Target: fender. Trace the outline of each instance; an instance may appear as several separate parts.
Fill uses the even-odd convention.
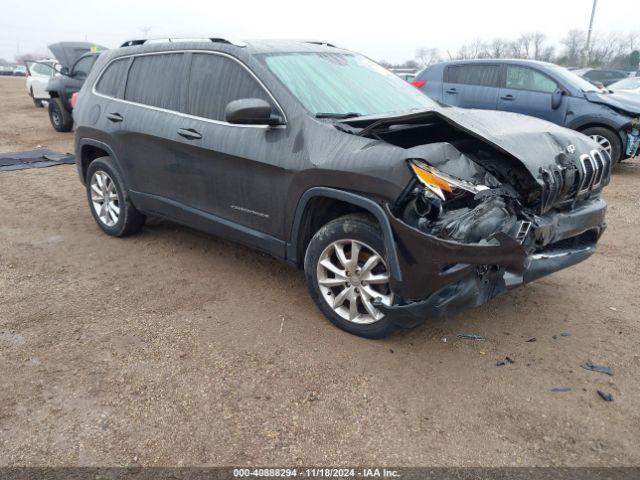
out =
[[[395,241],[389,220],[382,206],[370,199],[353,193],[326,187],[313,187],[306,191],[301,197],[296,208],[295,214],[290,237],[286,247],[286,257],[288,261],[295,262],[299,255],[298,248],[298,243],[302,218],[308,203],[313,197],[324,197],[331,198],[353,204],[366,210],[372,214],[377,220],[381,228],[383,234],[385,247],[387,254],[391,276],[399,282],[402,281],[402,277],[397,254]]]
[[[622,141],[624,141],[624,137],[621,131],[624,125],[609,118],[601,116],[599,117],[595,117],[588,115],[584,115],[574,119],[565,127],[575,130],[581,130],[585,125],[596,126],[600,126],[608,128],[616,132]]]
[[[82,149],[86,146],[93,146],[101,149],[107,152],[109,156],[113,159],[125,181],[128,185],[128,179],[125,172],[122,168],[120,163],[112,148],[106,143],[90,138],[83,138],[77,143],[76,154],[76,164],[80,178],[83,184],[85,183],[82,161],[83,161],[82,154]]]

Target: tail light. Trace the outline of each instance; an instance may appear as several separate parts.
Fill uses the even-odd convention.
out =
[[[78,92],[74,92],[71,97],[70,102],[72,109],[74,109],[77,103],[78,96]]]
[[[426,84],[426,81],[424,80],[415,80],[410,83],[415,87],[418,88],[418,89],[422,87]]]

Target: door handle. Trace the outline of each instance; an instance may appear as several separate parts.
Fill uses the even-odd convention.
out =
[[[515,100],[515,97],[513,95],[509,94],[499,97],[503,100],[511,101]]]
[[[453,94],[458,94],[457,89],[453,88],[449,88],[451,89],[446,90],[446,93]]]
[[[123,116],[118,113],[108,113],[106,116],[106,118],[112,122],[117,123],[122,122],[123,120]]]
[[[177,131],[178,135],[190,140],[195,140],[200,139],[203,137],[200,133],[193,129],[187,129],[181,128]]]

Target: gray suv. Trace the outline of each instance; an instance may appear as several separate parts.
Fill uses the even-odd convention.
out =
[[[565,68],[549,63],[527,60],[473,60],[445,62],[428,67],[417,76],[414,85],[432,98],[446,104],[459,107],[508,111],[534,116],[582,132],[597,141],[610,155],[614,163],[638,153],[638,125],[640,114],[640,100],[638,95],[600,91],[594,85]]]
[[[609,179],[610,160],[605,151],[588,137],[539,119],[495,111],[475,111],[441,106],[395,75],[360,54],[322,44],[282,41],[242,42],[213,38],[186,42],[130,42],[99,57],[81,91],[74,112],[77,168],[86,190],[89,209],[99,227],[108,235],[123,236],[140,231],[147,215],[155,215],[254,247],[303,268],[311,297],[328,320],[348,331],[366,337],[383,337],[397,327],[412,327],[430,316],[451,314],[483,303],[515,287],[583,261],[591,255],[605,226],[605,203],[599,196]]]

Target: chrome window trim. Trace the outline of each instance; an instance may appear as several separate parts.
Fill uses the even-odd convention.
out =
[[[187,118],[225,126],[245,128],[258,128],[262,129],[285,128],[288,122],[285,111],[270,91],[251,69],[243,62],[237,58],[224,52],[201,50],[172,50],[168,51],[154,52],[132,54],[119,56],[109,61],[98,75],[92,86],[91,91],[94,95],[111,100],[126,104],[138,106],[153,110],[172,114]],[[145,56],[174,54],[176,53],[184,54],[189,53],[194,53],[216,55],[228,58],[236,62],[240,65],[253,77],[272,100],[282,115],[283,120],[283,124],[275,126],[264,124],[251,125],[247,124],[233,124],[228,122],[201,117],[176,111],[116,98],[101,93],[96,90],[97,85],[107,69],[111,64],[120,59]],[[129,73],[127,70],[127,80]]]

